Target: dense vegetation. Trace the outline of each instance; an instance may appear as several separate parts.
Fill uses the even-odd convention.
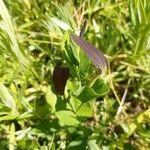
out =
[[[150,41],[150,4],[149,0],[75,0],[50,0],[0,0],[0,105],[0,149],[4,150],[8,149],[12,150],[16,149],[21,150],[45,150],[50,149],[55,150],[64,149],[75,150],[122,149],[128,150],[133,149],[148,150],[150,146]],[[101,74],[99,69],[94,66],[84,52],[70,38],[70,33],[74,33],[78,35],[86,18],[87,24],[83,37],[102,51],[105,55],[108,61],[108,68],[105,72]],[[58,87],[66,77],[67,82],[64,93],[62,87],[56,91],[56,83]],[[52,71],[56,69],[55,73]]]

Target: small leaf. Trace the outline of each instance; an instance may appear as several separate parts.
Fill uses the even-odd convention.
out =
[[[40,118],[45,118],[49,115],[50,111],[50,105],[49,104],[46,100],[44,96],[39,97],[41,98],[35,100],[35,108],[34,112],[35,110],[35,115]]]
[[[79,99],[83,102],[86,102],[96,98],[105,94],[109,92],[109,88],[104,82],[102,79],[97,79],[94,83],[92,87],[87,87],[89,86],[84,87],[82,91],[81,91],[77,97]]]
[[[78,60],[79,62],[79,55],[78,51],[75,51],[71,46],[69,43],[70,41],[69,42],[69,37],[68,33],[66,33],[63,38],[62,41],[63,39],[62,44],[62,48],[64,51],[66,61],[74,65],[78,65],[79,64]]]
[[[97,79],[94,83],[92,87],[96,93],[100,96],[101,96],[109,92],[109,88],[107,84],[106,85],[102,79]]]
[[[84,87],[80,94],[78,94],[80,95],[76,97],[82,101],[82,102],[86,102],[98,97],[98,94],[90,87]]]
[[[57,116],[59,120],[62,125],[72,126],[76,126],[80,123],[79,122],[76,118],[76,116],[73,112],[64,110],[56,112],[56,116]]]
[[[90,70],[91,63],[87,56],[85,55],[83,51],[80,51],[80,58],[79,69],[79,73],[81,78],[85,78],[88,74]]]
[[[57,100],[57,99],[56,95],[52,92],[51,87],[52,86],[48,86],[46,93],[46,97],[45,95],[47,103],[52,107],[52,111],[55,111],[55,107]]]
[[[12,110],[16,110],[16,104],[14,99],[11,94],[10,94],[8,90],[5,86],[6,85],[0,84],[0,97],[3,101],[7,107],[11,108]]]
[[[18,116],[18,114],[16,113],[11,113],[13,112],[9,113],[8,115],[2,117],[1,115],[0,120],[1,121],[8,121],[16,119]]]
[[[95,140],[90,140],[88,143],[88,149],[91,150],[100,150],[99,146],[97,145]]]
[[[76,116],[83,117],[92,117],[93,116],[93,112],[91,107],[89,103],[83,103],[79,108],[76,113],[78,115]]]

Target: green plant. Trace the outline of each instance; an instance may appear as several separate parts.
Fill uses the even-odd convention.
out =
[[[108,1],[103,0],[101,1],[91,0],[83,1],[49,1],[35,0],[31,1],[27,0],[7,1],[0,0],[0,73],[1,77],[0,88],[0,143],[2,149],[52,149],[128,149],[149,149],[149,124],[150,112],[149,108],[150,74],[150,65],[149,36],[150,30],[149,17],[150,4],[148,0]],[[70,38],[70,31],[79,35],[83,22],[86,17],[87,21],[87,26],[83,38],[87,40],[101,50],[106,56],[110,65],[106,73],[100,74],[99,70],[92,65],[90,60],[80,48],[74,45]],[[53,70],[59,63],[62,68],[70,67],[69,77],[66,84],[64,93],[58,94],[53,81]],[[63,74],[59,73],[58,77]]]

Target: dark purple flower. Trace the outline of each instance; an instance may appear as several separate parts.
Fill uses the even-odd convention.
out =
[[[76,36],[78,35],[72,34],[71,33],[71,37],[76,44],[79,45],[80,49],[81,47],[87,55],[90,60],[91,60],[96,67],[101,69],[102,72],[107,68],[108,64],[107,60],[104,55],[100,50],[95,47],[90,43],[86,41],[81,37]]]
[[[69,67],[63,67],[59,65],[58,65],[54,68],[53,75],[53,82],[55,89],[56,93],[59,95],[63,95],[64,93],[65,88],[67,80],[69,77]]]

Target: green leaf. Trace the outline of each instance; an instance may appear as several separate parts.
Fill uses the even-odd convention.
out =
[[[1,115],[0,120],[1,121],[7,121],[16,119],[18,116],[18,114],[13,112],[12,112],[7,115],[2,117]]]
[[[76,114],[78,115],[76,116],[83,117],[92,117],[93,116],[93,112],[91,107],[89,103],[83,103],[77,110]]]
[[[140,130],[142,131],[138,131],[138,134],[143,137],[146,138],[150,138],[150,131],[144,131]]]
[[[90,68],[91,61],[89,59],[85,54],[82,49],[81,51],[80,49],[80,58],[79,69],[79,73],[81,77],[82,79],[82,77],[86,77],[86,74],[87,76],[89,72],[88,72]]]
[[[78,99],[77,98],[72,96],[70,100],[70,104],[72,109],[75,111],[77,116],[82,117],[92,117],[93,115],[93,111],[89,103],[83,103]]]
[[[52,86],[48,86],[47,88],[46,95],[46,100],[48,103],[48,105],[49,103],[52,108],[52,111],[55,111],[55,107],[57,100],[57,99],[56,95],[52,92],[51,87]]]
[[[11,94],[10,94],[8,90],[5,86],[6,85],[0,84],[0,97],[3,101],[6,106],[13,110],[16,110],[16,104],[14,99]]]
[[[97,145],[95,140],[90,140],[88,143],[88,149],[91,150],[100,150],[99,146]]]
[[[49,117],[50,110],[50,106],[48,102],[46,101],[44,97],[39,98],[41,99],[36,99],[35,102],[35,115],[39,117],[40,118],[44,118],[45,116],[45,119],[48,115]]]
[[[61,98],[63,97],[57,97],[57,102],[55,108],[57,112],[61,110],[63,110],[67,109],[67,101],[63,99]]]
[[[85,150],[87,145],[86,140],[81,138],[82,139],[72,141],[69,143],[68,150]]]
[[[105,80],[99,79],[97,79],[93,85],[92,87],[95,92],[100,96],[101,96],[109,92],[109,90],[110,90],[108,86],[104,81]]]
[[[65,55],[67,59],[67,61],[68,61],[73,65],[78,65],[79,64],[78,60],[77,51],[75,51],[75,49],[71,47],[69,40],[70,38],[68,33],[67,32],[63,38],[62,47],[62,48],[64,51]]]
[[[86,102],[91,100],[99,96],[98,95],[91,87],[84,87],[83,89],[77,98],[81,100],[82,102]]]
[[[76,116],[73,112],[65,110],[61,110],[61,111],[56,112],[56,116],[57,116],[59,120],[61,125],[73,126],[77,126],[79,123],[79,122],[76,118]]]
[[[83,89],[77,97],[79,99],[83,102],[86,102],[99,97],[100,96],[101,96],[109,92],[109,88],[107,84],[106,85],[102,79],[97,79],[94,83],[92,87],[87,87],[89,86],[84,87]]]
[[[79,64],[79,59],[77,50],[73,48],[72,47],[69,41],[70,38],[68,33],[67,32],[63,38],[62,44],[62,48],[64,52],[64,58],[69,66],[71,74],[76,77],[78,76],[78,72],[77,67]]]

